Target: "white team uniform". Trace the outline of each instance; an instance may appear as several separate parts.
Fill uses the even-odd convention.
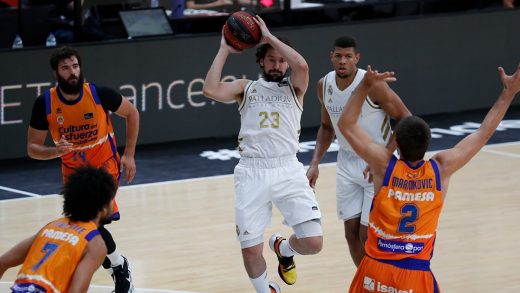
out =
[[[262,237],[265,230],[270,224],[272,213],[272,202],[277,206],[284,218],[284,225],[293,226],[311,220],[320,218],[321,214],[313,191],[309,186],[304,167],[296,158],[296,154],[299,149],[300,124],[302,109],[290,80],[286,78],[281,82],[268,82],[263,79],[251,81],[247,84],[242,102],[239,107],[241,118],[241,128],[239,134],[239,149],[241,158],[234,171],[235,189],[235,216],[238,240],[242,242]]]
[[[344,107],[354,90],[362,80],[366,72],[365,70],[358,69],[352,84],[342,91],[338,89],[336,82],[336,74],[334,70],[330,72],[323,78],[323,103],[331,119],[340,148],[338,154],[336,178],[337,212],[339,220],[347,220],[361,216],[361,223],[367,226],[369,213],[374,194],[374,185],[364,178],[363,172],[367,165],[355,152],[339,130],[337,124]],[[389,116],[367,96],[363,104],[358,122],[362,128],[366,131],[375,142],[385,146],[391,136],[391,128]]]

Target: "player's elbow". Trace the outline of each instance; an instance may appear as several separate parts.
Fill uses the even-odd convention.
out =
[[[346,117],[343,115],[341,115],[337,123],[338,128],[342,133],[348,130],[348,120],[344,118]]]
[[[202,90],[204,95],[209,98],[213,98],[216,91],[215,87],[205,82]]]
[[[337,125],[338,125],[338,128],[343,136],[348,140],[351,135],[351,126],[353,125],[350,125],[348,119],[344,119],[340,118]]]
[[[299,72],[307,73],[307,75],[309,71],[309,67],[307,62],[302,58],[304,60],[300,60],[296,65],[296,68],[293,68],[293,70],[297,70]]]
[[[27,147],[27,153],[30,158],[34,159],[38,159],[35,152],[32,147],[31,144],[28,144]]]

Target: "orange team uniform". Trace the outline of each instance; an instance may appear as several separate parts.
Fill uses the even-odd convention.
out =
[[[81,260],[85,249],[90,240],[99,234],[96,224],[92,221],[88,222],[73,222],[67,218],[62,218],[49,223],[40,230],[34,240],[31,246],[23,264],[18,274],[14,284],[11,288],[13,293],[29,292],[38,293],[49,293],[68,292],[71,282],[77,266]]]
[[[117,150],[115,137],[109,115],[103,108],[94,84],[84,83],[79,99],[72,104],[64,99],[56,87],[52,88],[45,92],[45,107],[47,120],[49,124],[49,130],[53,140],[56,144],[63,135],[67,141],[73,144],[73,151],[62,156],[61,155],[63,180],[78,167],[84,165],[90,165],[96,167],[104,167],[119,183],[120,169],[120,158]],[[118,220],[120,217],[117,205],[114,199],[114,211],[113,220]]]
[[[349,292],[427,293],[432,292],[440,292],[436,281],[430,269],[430,260],[433,254],[436,232],[443,203],[439,170],[435,160],[422,161],[415,167],[410,166],[407,162],[400,160],[393,156],[390,161],[380,190],[374,198],[369,217],[368,238],[365,244],[366,255],[363,259],[352,282]]]

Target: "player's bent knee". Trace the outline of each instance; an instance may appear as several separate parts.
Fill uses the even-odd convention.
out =
[[[305,246],[307,254],[315,254],[321,251],[323,243],[323,233],[320,219],[313,219],[293,226],[293,229],[297,238],[302,241],[301,243]]]
[[[314,236],[316,237],[311,237],[305,238],[305,245],[307,249],[307,254],[315,254],[319,253],[322,249],[323,245],[323,237],[321,236]]]
[[[257,245],[242,249],[242,253],[243,259],[245,263],[249,263],[254,262],[258,259],[262,257],[263,245],[258,245],[257,243]]]

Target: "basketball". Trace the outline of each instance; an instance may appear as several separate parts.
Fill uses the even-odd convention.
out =
[[[254,20],[253,21],[254,16],[250,13],[245,11],[239,11],[232,14],[227,20],[224,26],[223,32],[225,40],[229,45],[238,50],[242,50],[246,49],[251,48],[258,44],[261,38],[261,33],[260,28]]]

